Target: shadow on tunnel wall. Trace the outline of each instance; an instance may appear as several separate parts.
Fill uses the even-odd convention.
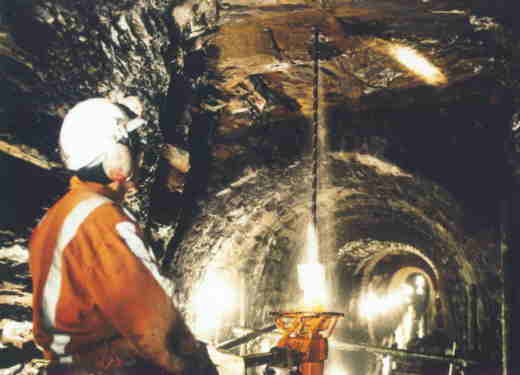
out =
[[[0,229],[6,229],[20,234],[29,235],[36,223],[36,219],[40,218],[45,213],[45,207],[49,207],[67,190],[67,183],[65,179],[58,178],[53,173],[30,164],[18,159],[0,153],[0,194]],[[39,182],[35,186],[35,181]]]
[[[353,111],[344,106],[331,108],[326,115],[329,128],[329,142],[332,151],[351,151],[372,154],[390,161],[407,171],[423,176],[441,185],[453,194],[469,212],[475,215],[475,220],[498,225],[499,219],[499,201],[504,197],[507,172],[504,145],[511,108],[511,102],[503,93],[495,92],[496,82],[479,79],[472,83],[463,83],[470,88],[471,95],[461,96],[462,86],[456,85],[441,92],[434,88],[422,87],[407,90],[401,93],[378,93],[366,98],[360,107],[371,105],[369,110]]]
[[[259,113],[252,110],[247,120],[251,125],[230,134],[222,134],[217,127],[220,115],[218,111],[213,111],[203,104],[213,103],[227,99],[224,94],[210,82],[219,79],[207,65],[208,59],[217,57],[219,53],[218,48],[197,49],[188,52],[184,58],[183,69],[173,70],[167,103],[161,111],[161,126],[166,142],[181,146],[189,151],[191,164],[182,193],[172,193],[167,191],[163,182],[165,176],[159,176],[154,188],[152,214],[158,220],[166,223],[172,219],[171,212],[177,212],[180,218],[173,238],[168,247],[167,256],[163,261],[164,265],[170,264],[174,253],[199,211],[197,200],[205,198],[208,193],[223,189],[244,175],[252,168],[277,165],[287,165],[301,157],[303,152],[308,149],[311,124],[303,115],[297,102],[283,93],[270,90],[263,81],[261,75],[253,75],[249,77],[256,90],[265,97],[267,108],[287,111],[289,115],[282,125],[270,111]],[[238,147],[246,150],[228,159],[222,160],[215,155],[216,146]],[[188,51],[194,47],[182,40],[182,36],[173,30],[173,35]],[[166,210],[165,202],[170,202]],[[167,170],[162,168],[163,174]]]
[[[196,199],[204,194],[207,189],[210,166],[210,148],[215,121],[211,113],[204,112],[199,107],[201,99],[208,93],[200,84],[199,80],[206,70],[204,52],[200,50],[186,54],[183,69],[172,64],[171,79],[166,102],[160,110],[160,127],[166,142],[190,151],[190,169],[187,175],[182,192],[170,192],[166,186],[165,179],[169,168],[164,161],[160,165],[157,178],[152,190],[151,214],[154,219],[164,224],[169,224],[177,217],[178,221],[174,236],[164,255],[163,265],[169,264],[174,254],[172,250],[176,248],[197,212]],[[172,29],[171,34],[172,43],[180,43],[183,48],[190,49],[189,42],[183,40],[178,30]]]

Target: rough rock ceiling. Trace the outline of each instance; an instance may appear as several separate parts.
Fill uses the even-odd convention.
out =
[[[371,152],[385,157],[407,168],[444,181],[461,197],[467,197],[467,181],[477,183],[484,188],[472,196],[476,199],[490,191],[497,192],[498,168],[485,169],[490,178],[482,181],[477,165],[504,165],[503,144],[512,115],[510,91],[505,82],[508,78],[506,46],[501,38],[505,29],[491,18],[476,15],[461,2],[424,2],[338,1],[317,7],[310,3],[294,1],[276,5],[266,2],[234,2],[222,4],[217,18],[209,5],[197,8],[188,2],[172,11],[186,39],[186,52],[178,62],[183,72],[173,80],[170,90],[181,108],[186,108],[184,115],[172,114],[180,126],[165,130],[166,139],[176,143],[188,143],[189,130],[198,137],[209,137],[209,144],[193,142],[199,149],[210,153],[209,160],[200,160],[201,164],[209,164],[218,172],[200,177],[213,179],[210,187],[234,180],[247,163],[261,164],[296,154],[309,153],[309,130],[313,107],[314,83],[313,28],[320,30],[319,52],[320,56],[319,110],[328,133],[323,141],[327,149]],[[392,47],[397,45],[411,46],[440,68],[447,80],[432,86],[398,61],[392,53]],[[491,159],[485,160],[479,149],[490,150]],[[210,121],[210,125],[191,125]],[[467,180],[458,186],[457,179]]]
[[[145,101],[150,124],[141,134],[147,153],[145,187],[154,179],[159,146],[163,140],[192,151],[192,164],[206,152],[217,168],[231,159],[249,158],[256,154],[267,161],[305,151],[313,88],[312,55],[312,27],[319,27],[321,66],[320,109],[329,129],[334,127],[330,146],[334,148],[349,147],[364,150],[379,142],[377,136],[388,138],[396,154],[410,153],[401,159],[409,165],[417,149],[429,146],[412,139],[424,134],[439,144],[438,149],[448,149],[450,157],[439,155],[443,161],[452,159],[456,149],[468,147],[489,149],[492,160],[486,164],[504,163],[495,159],[502,130],[507,131],[509,90],[514,83],[510,76],[515,66],[509,59],[508,49],[512,44],[503,2],[476,2],[354,1],[220,2],[209,1],[170,3],[166,1],[143,4],[121,1],[87,5],[80,2],[19,2],[2,5],[2,141],[1,148],[47,168],[60,167],[55,140],[60,121],[67,108],[82,98],[99,95],[139,94]],[[427,85],[392,56],[387,47],[397,43],[414,47],[438,66],[448,77],[447,83],[435,87]],[[174,170],[167,170],[160,183],[175,191],[182,191],[185,177]],[[204,123],[211,121],[211,125],[191,126],[193,117]],[[231,172],[220,169],[216,174],[223,180]],[[421,128],[406,124],[431,121]],[[169,84],[171,101],[165,101]],[[145,211],[149,203],[144,202],[140,208]],[[454,117],[458,127],[450,126]]]

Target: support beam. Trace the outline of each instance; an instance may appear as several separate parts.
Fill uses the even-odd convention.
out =
[[[37,150],[26,145],[22,144],[11,143],[5,140],[0,140],[0,151],[11,156],[22,160],[36,166],[53,172],[60,178],[66,180],[70,177],[71,173],[67,171],[62,163],[51,161]],[[189,171],[190,167],[189,154],[188,152],[172,145],[167,144],[162,153],[162,156],[167,160],[173,171],[177,171],[182,176]]]
[[[5,153],[16,158],[18,158],[44,169],[51,170],[57,168],[63,168],[62,164],[48,160],[47,158],[35,149],[31,148],[28,146],[21,144],[13,144],[9,143],[4,140],[0,140],[0,151]]]

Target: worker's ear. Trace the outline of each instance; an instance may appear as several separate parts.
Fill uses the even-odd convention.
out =
[[[122,144],[117,143],[112,146],[108,152],[107,152],[103,161],[103,170],[110,180],[122,182],[127,180],[132,174],[134,167],[134,163],[132,155],[128,147]]]

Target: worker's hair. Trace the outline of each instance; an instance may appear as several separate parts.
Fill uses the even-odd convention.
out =
[[[83,181],[100,183],[104,185],[108,184],[112,182],[105,172],[104,168],[102,163],[100,163],[95,166],[91,167],[83,167],[74,173]]]

